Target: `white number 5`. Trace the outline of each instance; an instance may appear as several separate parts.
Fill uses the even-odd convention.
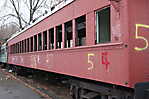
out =
[[[133,48],[137,51],[142,51],[148,48],[149,44],[148,45],[148,41],[145,37],[141,36],[138,35],[138,28],[142,27],[143,28],[149,28],[149,25],[137,24],[136,25],[136,33],[135,37],[136,39],[140,39],[144,40],[145,44],[146,45],[142,48],[137,47]]]

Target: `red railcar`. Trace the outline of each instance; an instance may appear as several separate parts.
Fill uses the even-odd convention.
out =
[[[41,70],[63,74],[79,78],[82,78],[72,83],[83,82],[79,84],[84,87],[79,87],[79,88],[91,90],[98,92],[105,97],[115,97],[111,99],[120,99],[119,96],[126,97],[123,99],[128,99],[131,95],[129,91],[132,89],[137,82],[142,82],[149,81],[149,61],[147,60],[149,57],[148,51],[149,52],[148,46],[149,34],[148,32],[149,28],[149,12],[145,9],[149,9],[149,0],[71,0],[71,2],[67,0],[62,2],[65,6],[58,10],[53,12],[48,16],[39,22],[31,26],[8,40],[9,51],[8,62],[10,64],[14,64],[18,66],[23,66],[29,68],[39,69]],[[115,94],[111,87],[104,87],[109,84],[116,86],[122,86],[123,91],[118,88],[115,88]],[[90,80],[97,83],[93,85],[84,81],[83,79]],[[74,84],[72,87],[72,91],[77,90],[76,86],[80,86],[78,84]],[[77,97],[84,97],[75,93],[75,99],[83,99]],[[95,90],[96,85],[100,86],[98,91]],[[94,86],[94,88],[90,86]],[[108,92],[104,92],[106,90]]]

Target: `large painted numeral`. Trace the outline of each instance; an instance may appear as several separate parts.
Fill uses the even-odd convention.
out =
[[[95,56],[95,54],[91,53],[89,54],[88,55],[88,63],[92,65],[88,68],[88,70],[92,70],[94,67],[94,65],[91,59],[89,58]]]
[[[109,71],[109,65],[110,63],[108,59],[108,52],[102,52],[102,64],[105,65],[106,69],[106,71]]]
[[[137,24],[136,25],[136,32],[135,37],[136,39],[140,39],[144,40],[145,44],[146,45],[142,48],[136,47],[133,48],[137,51],[142,51],[148,48],[149,44],[148,45],[148,41],[145,37],[141,36],[138,35],[138,30],[140,27],[145,28],[149,28],[149,25]]]

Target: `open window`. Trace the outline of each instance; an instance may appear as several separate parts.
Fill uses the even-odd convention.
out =
[[[31,51],[30,50],[30,42],[28,37],[27,42],[27,52]]]
[[[64,24],[65,32],[65,48],[69,48],[72,47],[73,39],[72,26],[72,21],[70,21]]]
[[[15,45],[16,53],[18,53],[18,44],[16,43]]]
[[[20,43],[18,41],[18,53],[20,53]]]
[[[30,38],[31,50],[29,51],[33,52],[33,37]]]
[[[15,44],[13,44],[13,54],[15,54]]]
[[[27,40],[25,39],[24,41],[25,45],[24,43],[25,48],[24,51],[27,52]]]
[[[47,50],[47,31],[44,31],[43,34],[43,50]]]
[[[23,44],[21,40],[20,44],[21,42],[21,53],[23,53]]]
[[[17,43],[18,49],[18,53],[20,53],[19,50],[20,52],[20,47],[19,42]],[[9,50],[9,49],[8,48],[8,50]]]
[[[16,52],[16,44],[14,44],[14,55]]]
[[[16,53],[18,53],[18,48],[17,43],[15,44],[16,48]]]
[[[15,53],[17,53],[17,44],[15,44]]]
[[[37,35],[35,35],[34,38],[34,51],[37,51]]]
[[[60,25],[56,27],[56,48],[59,49],[57,48],[62,48],[62,25]]]
[[[49,49],[54,49],[54,28],[51,28],[49,31]]]
[[[22,53],[24,53],[24,41],[22,39]]]
[[[12,48],[11,52],[13,55],[13,45],[11,45],[11,50]]]
[[[22,53],[21,48],[21,40],[19,43],[20,47],[19,51],[20,50],[19,52]]]
[[[18,53],[18,44],[16,42],[16,53]]]
[[[86,44],[86,16],[84,16],[86,15],[82,16],[76,19],[76,46],[82,46]]]
[[[38,34],[38,51],[41,51],[42,49],[42,34],[40,34],[42,33]]]
[[[110,7],[109,7],[102,9],[96,12],[96,44],[101,43],[105,43],[110,42],[111,38],[110,27]]]
[[[13,45],[11,45],[11,54],[13,54]]]

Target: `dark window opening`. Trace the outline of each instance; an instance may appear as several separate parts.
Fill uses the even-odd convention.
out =
[[[24,52],[27,52],[27,48],[26,50],[27,44],[27,40],[25,39],[24,41],[25,45],[24,43],[25,49],[24,47]]]
[[[13,43],[13,54],[15,54],[15,45]]]
[[[86,15],[82,16],[76,19],[76,46],[82,46],[86,44],[86,16],[84,16]]]
[[[72,21],[68,21],[70,22],[65,23],[65,28],[64,26],[65,30],[65,48],[69,48],[72,47],[73,40],[72,27]]]
[[[22,48],[21,42],[19,42],[20,46],[20,53],[22,53],[21,46]]]
[[[16,44],[16,53],[18,53],[18,47],[16,42],[15,46]]]
[[[13,55],[13,49],[14,51],[13,46],[12,44],[11,49],[12,49],[11,52]]]
[[[13,54],[15,54],[15,45],[13,43]]]
[[[22,41],[23,46],[22,44],[23,48],[23,50],[22,48],[24,54],[26,51],[26,39]]]
[[[51,28],[49,31],[49,49],[54,49],[54,28]]]
[[[15,47],[13,43],[13,54],[15,54]]]
[[[110,7],[106,8],[96,12],[96,44],[101,43],[105,43],[110,42],[111,38],[110,27]]]
[[[18,41],[18,53],[20,53],[20,43]]]
[[[34,51],[37,51],[37,35],[35,35],[34,38]]]
[[[23,53],[23,41],[21,41],[21,53]]]
[[[10,46],[10,54],[12,54],[12,46]]]
[[[27,52],[31,51],[30,50],[30,42],[28,37],[27,42]]]
[[[24,54],[25,50],[24,52],[25,48],[25,44],[23,39],[22,44],[22,51]]]
[[[17,53],[17,45],[15,43],[15,53]]]
[[[19,42],[20,46],[20,53],[22,53],[22,47],[21,49],[22,45],[21,41]]]
[[[43,34],[43,50],[47,50],[47,31],[44,31]]]
[[[57,48],[62,48],[62,25],[60,25],[56,27],[56,48],[59,49]]]
[[[16,52],[16,44],[14,44],[14,55]]]
[[[17,45],[15,43],[15,53],[17,53]]]
[[[16,53],[18,53],[18,47],[16,42],[15,46],[16,44]]]
[[[13,49],[11,44],[11,52],[9,53],[13,54]]]
[[[20,53],[20,43],[19,42],[17,43],[18,47],[18,53]]]
[[[30,38],[31,44],[31,52],[33,52],[33,37]]]
[[[42,37],[41,33],[39,34],[38,35],[38,51],[41,51],[42,49]]]
[[[16,42],[16,53],[18,53],[18,44]]]
[[[12,45],[12,52],[14,55],[14,45]]]

